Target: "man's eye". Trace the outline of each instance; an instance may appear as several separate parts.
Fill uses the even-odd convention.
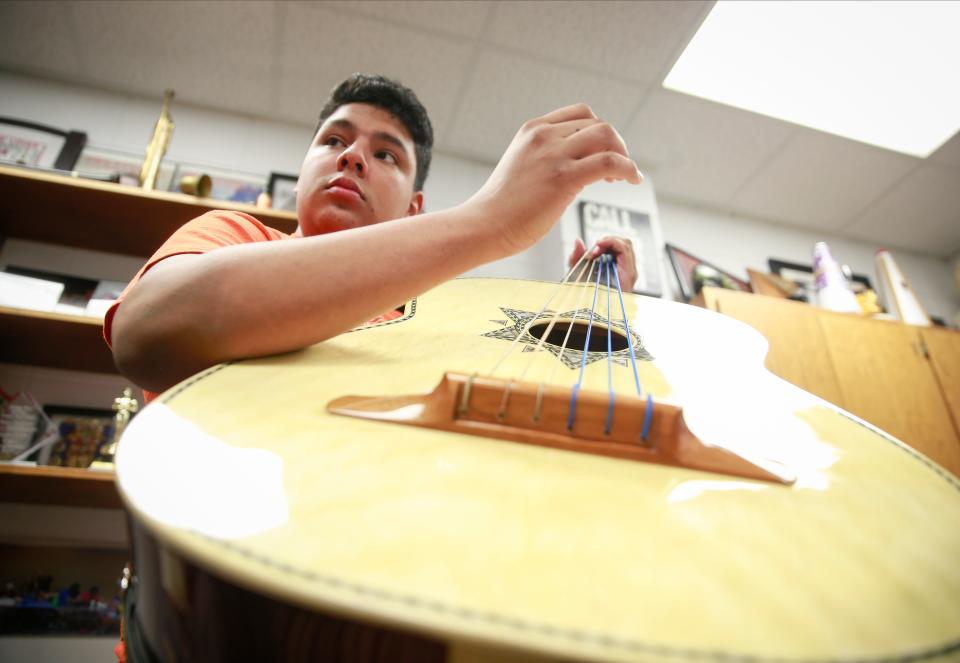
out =
[[[386,161],[389,163],[396,165],[398,161],[397,157],[392,153],[388,151],[378,151],[375,156],[379,159]]]
[[[324,145],[336,147],[340,145],[344,145],[343,141],[339,137],[331,136],[324,140]]]

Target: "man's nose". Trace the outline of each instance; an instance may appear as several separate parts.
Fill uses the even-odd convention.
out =
[[[342,172],[347,171],[355,172],[358,176],[362,177],[366,175],[367,166],[361,150],[354,144],[349,147],[341,153],[338,162],[338,171]]]

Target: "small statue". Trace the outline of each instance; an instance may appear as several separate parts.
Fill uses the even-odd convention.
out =
[[[174,90],[168,89],[164,93],[164,100],[160,116],[155,127],[153,135],[146,149],[146,156],[140,172],[140,184],[143,189],[154,190],[162,159],[165,154],[172,136],[175,125],[169,113],[169,107],[174,94]]]
[[[112,464],[120,438],[132,415],[138,411],[139,403],[132,395],[131,388],[125,387],[121,396],[115,399],[112,408],[116,413],[114,421],[114,430],[110,444],[101,450],[99,457],[94,465],[101,463]]]

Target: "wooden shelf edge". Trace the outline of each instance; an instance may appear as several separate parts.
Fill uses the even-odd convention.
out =
[[[34,466],[0,463],[0,502],[10,502],[96,508],[124,508],[115,485],[114,472],[52,466]]]

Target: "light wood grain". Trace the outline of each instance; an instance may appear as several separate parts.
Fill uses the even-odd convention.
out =
[[[324,406],[344,394],[396,395],[430,391],[445,371],[486,371],[509,344],[484,334],[502,327],[503,308],[537,311],[552,285],[464,278],[422,296],[411,318],[346,334],[298,353],[219,367],[175,387],[139,414],[126,431],[117,459],[120,488],[133,515],[164,543],[231,582],[293,604],[431,635],[453,644],[494,643],[497,648],[577,659],[618,661],[737,660],[896,660],[951,645],[960,652],[960,520],[960,483],[908,448],[763,372],[761,338],[744,324],[702,309],[640,297],[628,297],[627,313],[655,360],[642,363],[641,380],[659,398],[682,399],[699,437],[713,444],[746,440],[795,471],[799,481],[789,487],[438,431],[329,416]],[[516,353],[502,365],[512,375],[533,361],[527,380],[545,379],[557,361],[551,353]],[[608,379],[605,361],[587,365],[584,389],[603,390]],[[632,389],[630,368],[613,365],[616,388]],[[563,368],[550,384],[571,384],[574,372]]]
[[[956,432],[960,435],[960,332],[945,329],[929,328],[920,329],[921,336],[926,346],[931,364],[935,373],[952,418]]]
[[[922,347],[919,327],[828,313],[820,317],[832,360],[840,382],[846,408],[926,454],[956,474],[960,475],[960,444],[935,375]]]
[[[803,303],[714,288],[704,288],[705,304],[712,309],[746,323],[758,330],[768,341],[770,345],[765,364],[772,373],[843,408],[844,404],[841,390],[828,353],[823,333],[817,321],[818,311]]]

